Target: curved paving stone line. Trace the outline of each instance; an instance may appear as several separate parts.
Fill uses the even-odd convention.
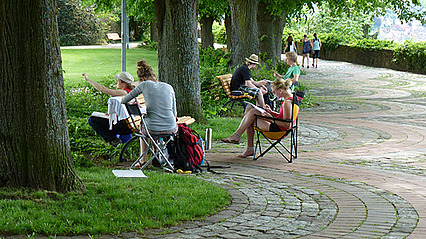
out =
[[[403,238],[410,234],[415,228],[418,217],[413,207],[404,200],[397,196],[376,188],[361,183],[311,174],[302,174],[270,169],[237,165],[233,165],[232,173],[230,172],[218,175],[203,175],[204,179],[226,187],[233,197],[232,206],[218,214],[200,223],[190,223],[175,227],[166,229],[166,231],[179,231],[171,234],[161,235],[154,235],[165,231],[154,230],[148,231],[142,237],[151,238],[244,238],[248,237],[259,238],[334,238],[338,237],[357,238],[367,237],[372,238]],[[246,170],[249,174],[236,173]]]

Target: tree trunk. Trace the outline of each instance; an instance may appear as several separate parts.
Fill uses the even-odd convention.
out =
[[[214,21],[214,19],[212,16],[208,17],[206,16],[202,16],[200,20],[201,28],[201,48],[204,49],[210,47],[214,48],[214,39],[212,30],[212,26]]]
[[[158,31],[156,21],[154,18],[152,21],[151,19],[150,27],[151,41],[154,42],[158,42]]]
[[[261,1],[258,6],[257,19],[258,31],[259,35],[258,36],[260,40],[259,43],[259,49],[263,65],[269,70],[271,65],[275,66],[277,62],[281,59],[282,45],[282,36],[285,22],[284,17],[284,10],[280,16],[276,16],[272,15],[267,9],[267,4]]]
[[[85,188],[75,172],[70,152],[69,139],[67,126],[63,78],[62,73],[58,26],[56,16],[55,0],[30,0],[26,1],[2,0],[0,6],[0,105],[0,186],[23,187],[64,192],[75,190],[84,190]]]
[[[178,116],[190,115],[200,122],[206,122],[202,113],[201,102],[201,88],[199,72],[199,53],[197,35],[197,22],[198,24],[197,14],[198,0],[154,0],[155,6],[158,32],[159,42],[158,46],[159,76],[159,80],[166,82],[172,85],[175,91],[177,102]]]
[[[259,50],[259,44],[257,22],[257,16],[258,0],[229,0],[230,4],[232,25],[232,35],[227,37],[232,37],[232,48],[230,60],[230,68],[233,68],[243,63],[245,58],[250,56],[252,54],[258,54]]]
[[[227,13],[225,15],[225,25],[227,38],[226,42],[228,51],[232,51],[233,47],[232,42],[232,36],[231,38],[232,32],[232,22],[230,13],[230,9],[228,9]]]

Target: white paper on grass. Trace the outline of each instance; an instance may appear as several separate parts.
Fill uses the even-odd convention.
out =
[[[113,173],[116,177],[121,178],[147,178],[147,176],[141,171],[143,170],[112,170]]]

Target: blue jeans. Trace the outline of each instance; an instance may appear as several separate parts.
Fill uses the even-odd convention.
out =
[[[118,134],[122,135],[131,134],[132,132],[125,121],[123,120],[122,120],[116,123],[118,124],[113,125],[113,126],[112,130],[109,130],[109,120],[104,118],[90,116],[88,120],[89,125],[95,130],[97,134],[103,138],[107,143],[117,138],[116,135]]]

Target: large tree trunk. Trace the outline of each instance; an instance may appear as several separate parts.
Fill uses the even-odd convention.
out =
[[[150,25],[150,29],[151,41],[156,42],[158,42],[158,33],[157,24],[155,19],[152,19]]]
[[[178,116],[190,115],[200,122],[205,122],[201,107],[201,88],[199,72],[199,55],[197,35],[197,22],[198,24],[197,14],[198,0],[154,0],[155,5],[159,42],[158,48],[159,74],[159,80],[170,83],[176,92]]]
[[[231,38],[232,32],[232,22],[231,17],[230,10],[229,8],[225,15],[225,25],[227,38],[226,42],[228,51],[232,51],[233,47],[232,42],[232,36]]]
[[[202,16],[200,20],[201,30],[201,48],[204,49],[210,47],[214,48],[214,39],[212,30],[212,26],[214,21],[214,18],[210,16],[211,17]]]
[[[284,17],[284,10],[280,16],[276,16],[272,15],[267,9],[267,4],[262,1],[260,1],[258,6],[257,19],[258,30],[260,42],[259,43],[259,50],[262,57],[262,62],[265,67],[269,70],[271,65],[275,66],[277,62],[281,59],[282,45],[282,36],[285,22]]]
[[[257,18],[258,0],[229,0],[230,4],[232,25],[232,35],[227,37],[232,37],[232,49],[230,61],[230,68],[233,68],[243,63],[245,58],[248,57],[252,54],[258,54],[259,50],[258,30],[257,25]]]
[[[64,84],[62,74],[58,27],[56,16],[55,0],[30,0],[26,1],[2,0],[0,4],[0,106],[0,186],[25,187],[63,192],[74,190],[83,190],[84,186],[76,174],[70,152],[69,139],[67,126],[64,90]]]

